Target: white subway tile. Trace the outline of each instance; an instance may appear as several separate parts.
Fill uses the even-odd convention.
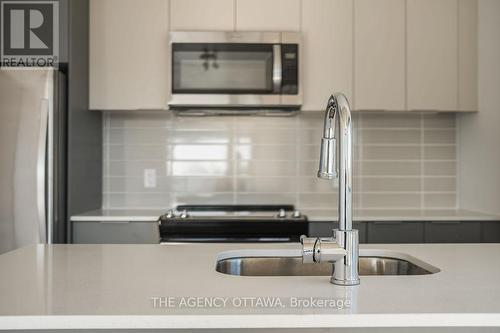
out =
[[[358,169],[361,175],[366,176],[390,176],[409,177],[420,176],[421,172],[421,161],[360,161]]]
[[[416,144],[420,143],[421,133],[419,129],[393,129],[389,130],[381,129],[362,129],[357,132],[360,138],[360,143],[363,144]]]
[[[235,158],[239,160],[265,160],[269,161],[278,160],[294,162],[298,160],[297,147],[296,145],[261,145],[243,144],[235,145]]]
[[[455,136],[456,134],[454,129],[426,129],[424,132],[424,143],[427,144],[455,144]]]
[[[296,205],[296,195],[291,193],[275,193],[271,194],[267,193],[254,193],[250,194],[240,193],[236,193],[236,202],[234,203],[241,204],[292,204]]]
[[[435,113],[433,114],[428,114],[424,115],[423,120],[424,118],[424,128],[455,128],[456,124],[456,115],[454,114],[440,113]]]
[[[456,205],[456,195],[453,193],[445,193],[441,194],[426,194],[424,198],[424,208],[454,208]]]
[[[296,192],[298,187],[297,182],[295,177],[281,177],[277,178],[273,177],[238,177],[236,180],[236,192],[241,193],[250,192],[273,193],[292,193]]]
[[[424,164],[424,175],[429,176],[455,176],[456,174],[456,163],[453,161],[425,161]]]
[[[325,212],[335,215],[337,190],[333,183],[316,178],[319,154],[319,144],[322,134],[324,112],[304,112],[295,117],[280,118],[264,117],[175,117],[169,112],[142,111],[138,112],[109,112],[105,114],[104,185],[104,205],[117,208],[164,208],[183,203],[292,203],[304,210],[309,209],[318,213]],[[456,197],[456,170],[455,115],[435,114],[362,112],[353,114],[353,165],[354,207],[366,209],[441,207],[453,207]],[[157,187],[145,189],[143,179],[145,169],[156,169]]]
[[[296,163],[291,162],[287,161],[259,161],[250,160],[246,161],[239,161],[236,163],[237,173],[240,176],[259,176],[261,175],[269,177],[270,176],[296,176],[297,172],[297,167]]]
[[[423,191],[427,192],[456,192],[456,177],[426,177],[423,179],[424,185]]]

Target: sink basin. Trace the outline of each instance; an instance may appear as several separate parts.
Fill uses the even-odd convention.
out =
[[[324,263],[302,264],[302,257],[271,257],[239,257],[225,258],[218,261],[216,267],[216,271],[225,274],[243,276],[331,276],[333,268],[332,263]],[[370,275],[423,275],[437,273],[438,269],[430,265],[420,262],[420,265],[412,261],[410,255],[405,259],[391,257],[373,256],[360,256],[359,261],[359,274],[363,276]]]

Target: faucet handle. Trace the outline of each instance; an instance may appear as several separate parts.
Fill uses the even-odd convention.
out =
[[[311,237],[307,237],[306,235],[302,235],[301,237],[300,235],[300,241],[302,245],[302,262],[305,263],[315,263],[314,256],[315,258],[314,253],[316,245],[316,241],[317,242],[319,238]]]
[[[315,258],[314,258],[316,262],[333,262],[347,255],[347,251],[339,245],[336,239],[330,237],[328,238],[320,238],[317,246]]]
[[[332,262],[346,256],[347,252],[345,249],[340,246],[334,238],[327,238],[307,237],[303,235],[299,238],[302,244],[302,263],[309,263]]]

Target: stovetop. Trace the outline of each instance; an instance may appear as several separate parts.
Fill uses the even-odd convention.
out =
[[[300,236],[308,232],[307,216],[302,214],[292,205],[179,205],[175,209],[171,209],[161,216],[159,226],[161,242],[283,242],[298,241]]]
[[[294,205],[283,204],[285,205],[179,205],[174,209],[170,209],[160,217],[160,221],[171,222],[206,221],[236,222],[263,221],[307,221],[307,217],[299,211],[295,209]]]

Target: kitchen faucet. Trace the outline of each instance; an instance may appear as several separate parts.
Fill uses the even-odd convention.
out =
[[[330,283],[346,286],[358,285],[360,281],[358,273],[359,243],[358,230],[352,229],[352,124],[350,107],[346,96],[340,93],[336,93],[329,98],[325,114],[323,135],[321,142],[320,160],[318,178],[331,180],[339,178],[338,212],[339,220],[339,229],[333,229],[333,236],[326,238],[310,238],[305,236],[301,236],[303,263],[309,263],[332,262],[334,267]],[[337,172],[337,139],[339,144],[338,149],[339,157],[338,166],[339,172]],[[338,124],[338,133],[336,132]]]

